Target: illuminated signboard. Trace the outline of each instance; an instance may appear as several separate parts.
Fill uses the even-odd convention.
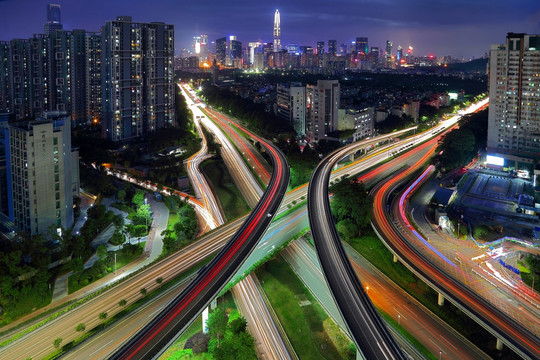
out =
[[[487,164],[499,166],[504,166],[504,158],[496,156],[491,155],[487,155],[487,156],[486,160]]]
[[[450,100],[457,100],[458,96],[458,94],[456,93],[450,92],[448,93]]]

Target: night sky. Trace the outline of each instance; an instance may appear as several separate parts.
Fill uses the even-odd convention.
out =
[[[78,28],[96,32],[108,20],[113,20],[119,15],[131,15],[134,21],[146,22],[159,21],[175,24],[177,54],[181,48],[190,46],[194,35],[208,33],[210,42],[221,36],[235,35],[244,43],[260,40],[272,42],[273,15],[276,8],[281,12],[282,44],[316,45],[316,41],[338,40],[338,44],[351,42],[357,37],[365,36],[369,37],[369,46],[379,46],[382,50],[387,39],[394,42],[394,52],[398,45],[405,47],[413,45],[415,55],[434,54],[438,56],[448,55],[465,58],[482,56],[492,43],[504,43],[506,32],[540,33],[540,0],[461,0],[451,1],[429,0],[295,0],[283,1],[237,0],[227,1],[199,0],[61,0],[57,1],[37,0],[0,0],[0,40],[9,40],[13,38],[29,38],[35,33],[42,33],[46,15],[46,4],[52,2],[62,5],[62,22],[67,30]]]

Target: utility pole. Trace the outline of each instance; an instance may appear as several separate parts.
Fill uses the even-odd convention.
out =
[[[114,273],[116,277],[116,259],[117,255],[116,252],[115,252],[114,256],[115,254],[114,263]]]

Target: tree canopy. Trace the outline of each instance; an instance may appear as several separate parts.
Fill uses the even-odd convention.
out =
[[[329,188],[333,195],[333,200],[331,204],[332,213],[336,219],[338,232],[345,239],[349,239],[360,236],[368,227],[371,219],[371,200],[368,195],[364,184],[355,179],[351,180],[350,178],[344,177]]]

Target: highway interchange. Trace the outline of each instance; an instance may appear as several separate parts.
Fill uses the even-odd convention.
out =
[[[290,203],[294,198],[299,201],[305,196],[306,192],[304,187],[291,192],[287,194],[284,204],[280,210],[280,212],[286,209],[285,205]],[[340,169],[336,174],[336,176],[341,176],[345,173],[353,173],[360,172],[360,168],[365,168],[370,166],[371,161],[366,160],[362,162],[362,166],[355,168],[352,167],[344,169]],[[379,151],[377,157],[379,158],[375,161],[373,158],[373,164],[382,159],[380,158],[388,157],[387,153],[394,150],[387,150],[381,149],[383,150]],[[229,228],[228,232],[231,234],[241,221],[237,221],[233,223],[233,226],[230,224],[224,226],[223,229]],[[264,243],[265,242],[269,243],[267,237],[265,237],[267,240],[264,239],[260,241],[262,245],[258,245],[262,248],[266,248]],[[222,237],[221,236],[220,243],[215,247],[218,248],[228,239]],[[133,288],[135,293],[138,292],[138,288],[136,284]],[[414,139],[419,142],[423,140],[418,139]],[[109,304],[114,304],[114,303],[109,300]],[[114,309],[112,309],[110,313],[114,313]],[[199,241],[198,243],[204,243],[204,241]],[[213,236],[216,238],[220,238],[219,236]],[[2,354],[3,349],[1,349],[0,354]],[[220,233],[222,232],[222,228],[220,228]],[[204,249],[204,245],[200,247]],[[134,297],[138,296],[134,293]],[[272,231],[272,227],[269,231],[270,232]],[[80,311],[85,312],[85,309]],[[38,347],[41,345],[35,345]],[[115,346],[109,346],[113,348]],[[231,237],[229,235],[226,237]],[[113,292],[112,290],[108,292]],[[269,248],[269,245],[266,247]],[[211,253],[212,251],[207,252]],[[292,225],[288,225],[289,227]]]

